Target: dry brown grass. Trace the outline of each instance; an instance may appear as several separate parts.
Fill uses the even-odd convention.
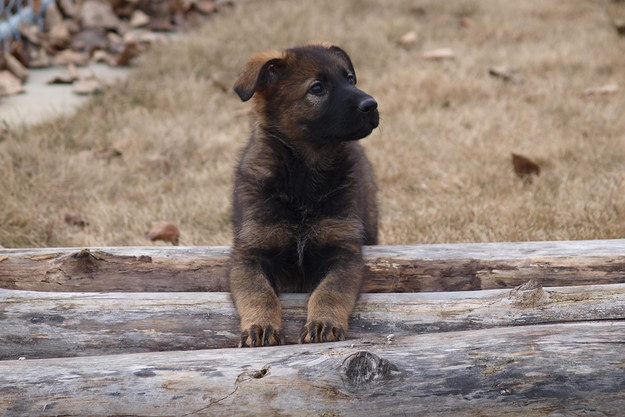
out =
[[[0,244],[9,247],[48,246],[145,245],[143,234],[152,220],[169,220],[180,226],[182,245],[228,245],[231,239],[229,223],[231,179],[237,155],[248,134],[248,120],[240,112],[249,106],[218,87],[232,84],[250,52],[285,47],[319,38],[340,44],[353,56],[361,87],[378,99],[382,117],[381,127],[363,142],[376,169],[380,192],[382,244],[453,242],[625,238],[625,42],[610,25],[607,16],[624,3],[580,1],[435,1],[320,1],[312,2],[274,1],[241,2],[234,10],[216,17],[201,29],[147,55],[129,78],[95,99],[77,115],[20,131],[4,132],[0,146]],[[528,156],[541,164],[541,176],[531,183],[522,183],[512,172],[511,151]],[[488,67],[504,64],[518,68],[525,81],[515,86],[488,75]],[[423,50],[450,46],[456,53],[456,60],[434,62],[421,59]],[[619,83],[619,93],[602,96],[582,96],[584,88]],[[90,224],[83,229],[62,222],[67,209],[81,214]],[[420,39],[413,47],[399,46],[396,39],[413,29]],[[122,158],[94,158],[91,152],[113,147],[123,152]],[[458,24],[462,17],[471,19],[469,28]]]

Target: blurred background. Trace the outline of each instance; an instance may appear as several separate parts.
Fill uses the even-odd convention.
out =
[[[281,1],[151,0],[4,0],[0,21],[0,109],[6,108],[41,66],[63,69],[58,82],[90,97],[77,111],[36,123],[9,122],[0,114],[0,245],[7,247],[161,245],[231,245],[230,202],[234,166],[250,132],[250,103],[242,103],[230,89],[250,54],[269,49],[281,49],[315,40],[334,42],[349,53],[355,65],[359,86],[377,99],[381,114],[381,126],[362,142],[375,169],[379,190],[381,244],[625,238],[625,3],[621,0],[508,1],[362,0]],[[118,81],[108,84],[85,68],[96,63],[115,68],[130,67]]]

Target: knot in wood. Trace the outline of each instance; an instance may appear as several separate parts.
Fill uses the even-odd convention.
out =
[[[399,368],[391,362],[367,351],[361,351],[351,355],[344,360],[342,367],[343,379],[350,384],[356,386],[368,385],[380,381],[391,379],[394,373],[399,372]]]
[[[519,307],[525,307],[529,308],[536,307],[545,303],[548,301],[548,296],[543,289],[541,284],[534,280],[531,280],[521,285],[510,291],[510,297],[515,305]]]
[[[98,270],[99,263],[102,259],[96,255],[99,253],[93,253],[88,249],[84,249],[79,252],[74,253],[67,258],[63,259],[63,264],[67,265],[72,273],[91,273]]]

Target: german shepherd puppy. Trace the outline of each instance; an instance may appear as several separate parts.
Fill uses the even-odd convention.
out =
[[[358,140],[369,135],[379,122],[377,103],[372,97],[356,87],[356,75],[350,58],[340,47],[325,44],[311,44],[281,51],[272,51],[251,56],[233,89],[243,101],[253,99],[255,119],[252,133],[236,170],[233,200],[234,243],[229,280],[231,293],[241,320],[240,346],[281,345],[281,307],[277,292],[311,292],[308,304],[307,320],[299,336],[300,343],[344,340],[348,327],[348,320],[358,296],[363,277],[362,244],[377,244],[377,210],[372,169]]]

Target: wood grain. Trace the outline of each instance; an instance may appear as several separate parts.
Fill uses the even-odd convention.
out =
[[[366,276],[362,292],[387,292],[455,291],[506,288],[513,288],[531,279],[548,286],[625,283],[625,240],[489,243],[389,246],[365,246]],[[0,249],[0,288],[37,291],[86,292],[228,291],[227,275],[229,247],[109,247],[97,248]]]
[[[239,321],[228,293],[47,293],[0,289],[0,359],[67,357],[142,352],[236,347],[239,337]],[[517,289],[440,293],[362,294],[351,317],[348,340],[384,340],[389,335],[401,336],[428,333],[548,323],[625,319],[625,284],[547,288],[542,288],[533,281]],[[282,294],[284,332],[287,343],[296,343],[299,331],[306,318],[306,294]]]
[[[187,352],[168,352],[0,362],[0,408],[5,416],[110,415],[149,415],[153,416],[190,415],[223,416],[289,415],[298,416],[427,415],[443,416],[476,415],[484,416],[621,415],[625,401],[625,321],[604,322],[525,326],[433,334],[398,336],[391,344],[381,341],[359,340],[317,345],[301,345],[248,349],[222,349]]]

